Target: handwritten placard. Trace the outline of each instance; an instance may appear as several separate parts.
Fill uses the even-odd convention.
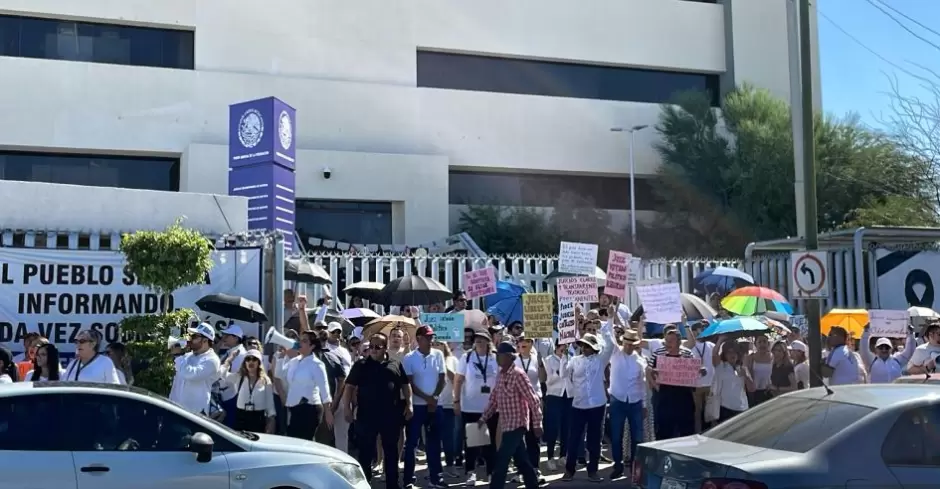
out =
[[[904,310],[869,310],[870,334],[873,337],[882,337],[905,338],[908,332],[908,323],[909,313]]]
[[[604,294],[624,299],[629,282],[629,272],[632,254],[610,250],[606,273],[608,273],[604,290]]]
[[[420,316],[421,323],[432,328],[435,334],[435,339],[444,342],[462,342],[464,339],[464,314],[430,313],[422,313]]]
[[[552,338],[554,329],[553,312],[553,296],[549,293],[527,293],[522,296],[523,302],[523,315],[525,327],[525,333],[527,338]]]
[[[806,316],[802,315],[792,315],[789,320],[791,327],[791,331],[798,331],[801,338],[806,338],[808,331],[808,322]]]
[[[572,276],[568,277],[560,277],[557,281],[558,298],[560,302],[589,303],[598,301],[598,288],[596,278],[591,276]]]
[[[577,326],[575,318],[575,304],[571,302],[559,303],[558,324],[558,338],[559,344],[567,344],[574,343],[577,339],[578,335]]]
[[[595,275],[597,264],[598,245],[594,244],[561,241],[560,245],[559,262],[559,272],[580,275]]]
[[[642,261],[639,257],[631,256],[627,283],[628,286],[636,286],[642,279]]]
[[[672,357],[664,355],[658,355],[656,361],[657,383],[664,385],[669,385],[687,387],[697,387],[701,378],[699,372],[702,366],[702,360],[697,358]]]
[[[496,282],[495,269],[491,267],[487,267],[482,269],[465,272],[463,278],[466,297],[470,299],[487,296],[496,293]]]
[[[643,307],[647,322],[663,324],[674,323],[681,321],[682,317],[681,294],[681,290],[678,283],[665,283],[667,284],[643,285],[636,288],[641,303]]]

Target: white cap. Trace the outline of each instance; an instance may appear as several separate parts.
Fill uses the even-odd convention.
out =
[[[342,332],[343,329],[341,324],[337,322],[330,322],[327,326],[327,331],[331,333],[334,331],[338,331]]]
[[[263,358],[262,354],[259,350],[253,349],[249,350],[244,354],[245,358],[252,357],[257,358],[260,362]]]
[[[222,335],[229,335],[234,336],[239,338],[243,338],[244,336],[243,330],[237,325],[233,324],[222,331]]]
[[[875,344],[875,348],[877,348],[883,346],[893,347],[893,345],[890,339],[888,338],[884,338],[884,337],[878,339]]]
[[[214,341],[216,337],[216,331],[212,326],[207,323],[200,323],[197,327],[193,328],[188,328],[188,332],[191,334],[198,334],[207,338],[212,341]]]
[[[804,354],[807,353],[808,349],[807,345],[801,341],[796,341],[792,342],[789,346],[790,350],[803,352]]]

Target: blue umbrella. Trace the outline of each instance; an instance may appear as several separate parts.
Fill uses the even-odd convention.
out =
[[[743,316],[733,318],[724,320],[714,323],[705,329],[698,337],[700,339],[706,339],[723,335],[728,335],[735,337],[754,336],[765,333],[770,332],[771,328],[766,324],[755,317]]]
[[[708,292],[716,292],[724,294],[736,288],[755,284],[754,280],[752,276],[740,270],[729,267],[721,266],[705,270],[694,277],[693,284],[696,289]]]
[[[527,293],[527,289],[520,285],[505,281],[497,281],[496,286],[496,293],[486,296],[487,312],[499,319],[500,323],[507,326],[517,321],[523,321],[523,303],[522,296]]]

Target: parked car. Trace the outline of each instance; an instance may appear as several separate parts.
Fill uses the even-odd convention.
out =
[[[26,382],[0,386],[0,488],[99,489],[311,489],[370,488],[359,464],[346,453],[314,442],[279,436],[235,431],[211,419],[190,413],[165,398],[135,387],[69,382]]]
[[[699,435],[641,444],[634,462],[634,483],[645,489],[740,489],[862,487],[886,489],[935,486],[940,467],[940,392],[935,385],[922,384],[870,384],[814,388],[786,394],[751,409]]]
[[[909,375],[900,377],[895,379],[894,383],[907,384],[921,384],[940,385],[940,375],[936,374],[921,374],[917,375]]]

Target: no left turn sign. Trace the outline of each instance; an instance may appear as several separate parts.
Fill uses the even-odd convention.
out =
[[[830,292],[828,262],[828,253],[824,251],[799,251],[791,253],[791,287],[792,295],[796,298],[829,298]]]

